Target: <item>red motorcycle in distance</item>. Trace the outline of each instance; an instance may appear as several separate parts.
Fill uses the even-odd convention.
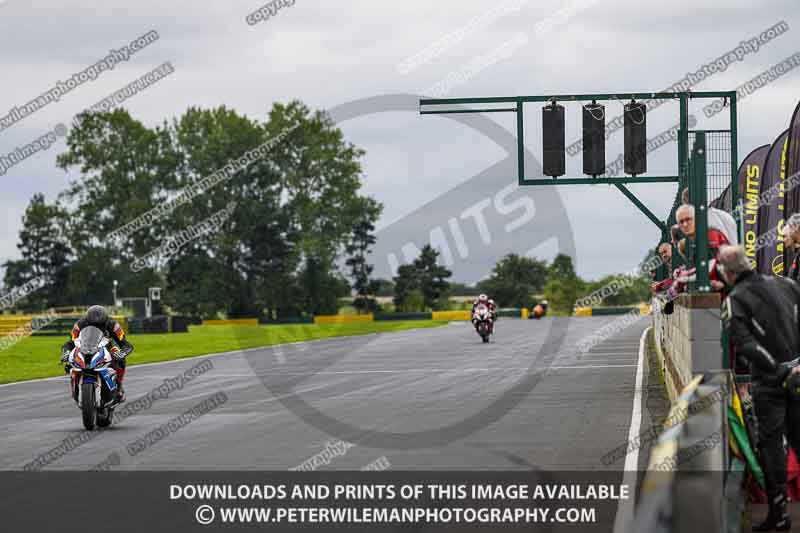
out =
[[[489,337],[493,332],[493,323],[491,314],[487,306],[483,304],[479,304],[475,309],[473,316],[473,321],[476,327],[477,332],[481,337],[484,343],[489,343]]]
[[[538,319],[542,318],[547,315],[548,304],[547,300],[543,300],[533,308],[531,315],[530,313],[530,318],[534,319]]]

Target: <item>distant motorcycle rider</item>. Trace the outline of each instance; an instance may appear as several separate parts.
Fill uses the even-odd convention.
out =
[[[542,300],[533,308],[533,312],[531,316],[536,319],[542,318],[546,315],[548,308],[548,304],[547,300]]]
[[[769,506],[768,516],[762,524],[753,527],[753,531],[788,531],[792,527],[787,509],[787,453],[783,446],[784,434],[796,453],[800,456],[800,397],[787,393],[787,383],[796,383],[800,369],[800,285],[783,277],[765,276],[753,270],[744,248],[739,246],[721,246],[718,259],[725,280],[732,288],[722,307],[722,318],[728,327],[738,355],[742,355],[749,361],[752,378],[752,395],[758,430],[759,449],[764,472]]]
[[[125,333],[119,322],[110,317],[103,306],[95,305],[89,307],[84,317],[77,321],[71,330],[71,339],[62,346],[62,363],[67,360],[71,351],[75,348],[75,342],[78,338],[82,329],[92,326],[97,328],[112,341],[112,346],[109,350],[112,356],[112,367],[116,370],[117,392],[117,398],[120,403],[125,401],[123,382],[126,370],[126,357],[135,349],[125,337]]]
[[[486,306],[489,312],[492,323],[492,327],[493,329],[493,324],[496,320],[497,316],[496,311],[496,306],[494,300],[488,298],[487,294],[480,294],[477,299],[473,303],[471,314],[471,320],[477,332],[478,326],[478,321],[475,315],[475,311],[480,304]]]

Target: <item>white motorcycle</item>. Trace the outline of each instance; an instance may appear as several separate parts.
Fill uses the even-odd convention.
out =
[[[113,367],[113,356],[107,347],[110,342],[97,327],[90,326],[83,329],[75,342],[75,347],[69,352],[66,369],[70,374],[70,388],[71,394],[82,414],[83,425],[88,430],[93,430],[96,424],[100,428],[111,426],[114,409],[118,403],[117,392],[116,371]]]
[[[476,329],[482,340],[485,344],[489,342],[489,337],[493,332],[493,323],[491,314],[487,306],[483,304],[479,304],[475,309],[473,316],[473,320],[476,326]]]

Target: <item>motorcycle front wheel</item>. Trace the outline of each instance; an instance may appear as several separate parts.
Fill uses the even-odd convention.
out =
[[[81,408],[83,424],[86,430],[90,430],[94,429],[96,420],[97,411],[95,397],[95,385],[92,383],[83,383],[81,386]]]

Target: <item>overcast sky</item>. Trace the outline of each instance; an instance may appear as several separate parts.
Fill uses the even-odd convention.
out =
[[[300,99],[314,109],[334,109],[349,102],[384,95],[423,95],[451,73],[482,64],[449,90],[449,97],[661,90],[782,20],[791,29],[701,84],[695,90],[731,90],[800,49],[800,3],[796,0],[749,1],[683,0],[656,3],[622,0],[539,1],[535,0],[457,0],[419,1],[297,0],[256,25],[247,24],[246,17],[266,3],[255,1],[173,1],[0,0],[0,62],[4,83],[0,84],[0,117],[43,92],[150,30],[156,30],[161,38],[116,67],[0,133],[0,157],[36,139],[84,109],[168,60],[176,72],[124,103],[133,116],[151,127],[192,107],[227,106],[254,118],[263,118],[273,102]],[[348,140],[365,149],[364,190],[386,206],[379,226],[385,230],[455,188],[492,168],[511,173],[497,176],[498,190],[514,181],[514,169],[497,164],[513,155],[465,123],[409,111],[387,111],[377,104],[373,113],[339,123]],[[509,252],[528,253],[532,247],[519,233],[541,231],[545,224],[558,224],[569,229],[574,246],[559,240],[557,247],[543,248],[536,255],[551,256],[559,249],[574,253],[579,274],[589,278],[633,269],[658,238],[658,230],[615,189],[607,186],[565,186],[546,193],[530,192],[542,211],[542,202],[564,206],[563,221],[542,220],[542,227],[508,230],[508,225],[526,214],[522,207],[495,220],[510,237],[496,242],[476,268],[488,271],[492,261]],[[32,194],[42,192],[52,201],[70,178],[53,163],[65,146],[62,138],[50,148],[18,164],[0,178],[0,260],[18,258],[16,246],[21,216]],[[754,147],[771,142],[786,126],[800,95],[800,74],[795,70],[742,101],[739,114],[739,160]],[[640,185],[631,187],[658,216],[665,217],[674,197],[675,185]],[[535,158],[541,158],[540,105],[528,105],[526,145]],[[668,104],[648,115],[648,133],[653,136],[677,122],[677,105]],[[676,146],[672,143],[650,156],[651,174],[675,173]],[[457,36],[409,73],[401,66],[447,35]],[[579,134],[580,108],[568,107],[568,145]],[[491,114],[486,118],[513,132],[514,114]],[[608,140],[608,162],[621,151],[622,132]],[[698,128],[725,127],[720,121],[704,122],[699,104],[691,109],[701,119]],[[471,260],[467,257],[453,267],[458,280],[476,277],[461,268]],[[419,237],[425,239],[433,228],[429,218],[419,223]],[[580,172],[580,157],[567,159],[572,175]],[[618,115],[620,103],[608,103],[609,117]],[[465,230],[469,247],[477,237]],[[455,249],[455,236],[446,234]]]

